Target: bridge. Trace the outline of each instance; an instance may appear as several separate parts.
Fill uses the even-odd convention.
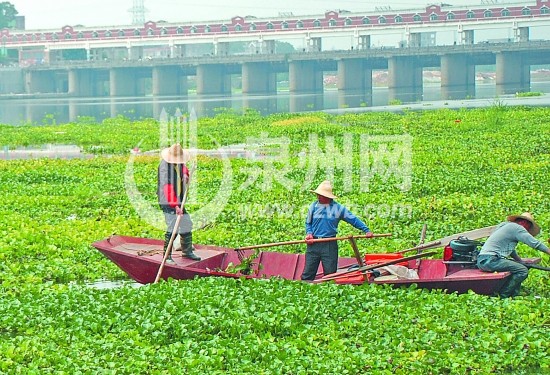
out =
[[[23,67],[20,74],[1,73],[0,92],[51,93],[65,93],[71,96],[131,96],[147,94],[160,95],[186,95],[188,88],[188,77],[195,76],[197,95],[229,95],[231,91],[231,75],[240,75],[243,95],[263,95],[276,93],[277,73],[288,73],[290,93],[318,93],[323,91],[323,73],[335,71],[338,76],[338,89],[353,101],[341,104],[352,106],[371,102],[372,88],[372,70],[388,69],[390,98],[407,102],[420,100],[422,93],[422,69],[435,67],[441,69],[442,97],[450,99],[473,97],[475,92],[475,66],[480,65],[496,65],[496,95],[530,90],[530,65],[550,64],[550,40],[530,40],[531,33],[550,26],[550,0],[537,0],[507,5],[495,4],[488,8],[468,9],[442,5],[433,5],[420,10],[380,15],[330,11],[319,17],[268,19],[234,17],[229,22],[217,21],[198,24],[177,24],[146,22],[142,28],[124,27],[103,29],[65,26],[59,31],[20,31],[2,30],[2,46],[9,51],[17,50]],[[475,43],[475,33],[482,30],[505,30],[511,37],[485,43]],[[292,53],[278,53],[276,41],[302,40],[304,48]],[[372,38],[397,34],[398,43],[392,47],[372,48]],[[330,38],[349,41],[350,45],[342,50],[325,50],[323,40]],[[252,47],[247,54],[231,55],[228,46],[233,42],[247,43]],[[212,54],[197,56],[187,52],[196,44],[212,45]],[[69,61],[62,58],[65,50],[83,51],[84,60]],[[438,45],[435,38],[438,34],[452,35],[453,43]],[[152,50],[156,54],[149,59],[144,58]],[[151,92],[145,92],[147,86],[151,86]]]
[[[0,30],[0,42],[4,51],[12,55],[17,53],[21,64],[47,63],[63,59],[62,50],[82,50],[86,60],[121,59],[136,59],[148,57],[180,57],[189,56],[189,47],[200,44],[210,46],[213,54],[224,55],[229,53],[228,44],[237,42],[249,43],[251,53],[277,53],[275,41],[288,41],[304,52],[320,51],[334,49],[334,45],[339,45],[341,49],[368,49],[377,45],[390,43],[389,46],[412,47],[448,44],[473,44],[484,40],[476,38],[476,34],[491,31],[498,33],[502,41],[523,42],[532,39],[531,34],[539,37],[533,39],[546,39],[550,22],[550,0],[533,0],[529,1],[503,2],[473,8],[467,8],[445,4],[428,6],[424,8],[398,11],[388,10],[385,14],[375,13],[355,13],[344,11],[329,11],[322,15],[297,17],[292,15],[286,17],[262,18],[236,16],[229,20],[207,21],[192,23],[147,22],[140,26],[89,27],[79,26],[65,26],[57,30]],[[337,42],[325,43],[329,39],[337,39]]]

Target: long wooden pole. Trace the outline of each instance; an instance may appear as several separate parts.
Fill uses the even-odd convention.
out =
[[[375,264],[354,269],[334,274],[328,275],[322,278],[314,280],[313,282],[317,283],[341,278],[346,277],[347,274],[354,272],[364,272],[372,270],[386,266],[391,265],[405,261],[412,260],[419,258],[433,255],[437,253],[436,251],[428,251],[430,252],[425,252],[406,257],[391,260],[386,262]]]
[[[167,259],[172,250],[173,244],[178,232],[179,226],[183,213],[177,216],[173,229],[168,246],[167,247],[155,278],[154,283],[157,283],[160,279],[161,275]],[[189,177],[185,192],[179,209],[183,209],[184,205],[186,201],[189,189],[191,177],[191,173],[193,172],[194,168],[193,166],[189,176]]]
[[[364,266],[364,262],[363,261],[360,254],[355,237],[351,236],[349,239],[351,246],[354,252],[356,258],[360,267],[362,267]]]
[[[426,249],[436,247],[436,246],[441,244],[441,241],[435,241],[424,244],[421,244],[417,246],[407,249],[395,252],[393,253],[396,254],[403,254],[408,252]]]
[[[481,228],[459,233],[444,237],[434,241],[424,244],[408,249],[395,252],[396,254],[409,252],[412,251],[424,249],[433,248],[443,247],[449,244],[451,240],[456,239],[461,236],[474,240],[482,238],[487,237],[492,233],[496,226],[489,226],[487,227]]]
[[[301,244],[306,243],[306,240],[291,240],[293,241],[288,241],[271,243],[256,245],[235,248],[234,250],[239,251],[249,250],[261,248],[266,248],[270,247],[286,245]],[[340,240],[350,240],[350,238],[368,238],[367,235],[349,235],[351,236],[339,237],[324,238],[309,240],[312,242],[310,243],[328,242]],[[371,238],[382,237],[388,237],[392,235],[391,233],[384,233],[382,234],[373,234]]]

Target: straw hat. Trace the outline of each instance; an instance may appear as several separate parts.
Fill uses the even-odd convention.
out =
[[[180,164],[185,163],[191,159],[190,155],[188,151],[183,149],[180,144],[177,143],[169,147],[162,150],[161,155],[162,159],[168,163],[175,164]]]
[[[528,221],[532,224],[529,230],[528,230],[531,235],[533,236],[537,236],[540,232],[540,227],[535,221],[532,215],[528,212],[525,212],[520,215],[511,215],[507,217],[507,221],[513,222],[518,219],[523,219]]]
[[[332,193],[333,188],[331,182],[327,180],[325,180],[318,186],[316,190],[312,190],[311,192],[318,194],[325,197],[333,199],[337,199],[337,197]]]

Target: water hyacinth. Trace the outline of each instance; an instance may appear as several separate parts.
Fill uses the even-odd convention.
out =
[[[95,157],[79,159],[0,160],[0,182],[3,198],[0,203],[0,373],[13,374],[431,374],[545,373],[550,371],[548,335],[550,291],[548,273],[532,269],[522,296],[507,301],[470,293],[461,295],[367,285],[358,287],[271,280],[249,280],[213,278],[165,282],[139,287],[128,285],[106,290],[87,286],[98,279],[127,280],[126,275],[89,245],[94,241],[116,234],[161,238],[164,230],[148,224],[135,208],[125,186],[124,177],[131,151],[140,144],[133,163],[135,185],[147,205],[155,206],[157,154],[146,154],[158,149],[159,122],[152,120],[133,122],[118,118],[99,124],[73,124],[33,127],[0,126],[0,143],[10,148],[55,143],[76,145]],[[194,242],[232,247],[303,238],[303,209],[314,199],[309,190],[325,177],[326,167],[333,165],[334,183],[343,204],[356,207],[374,231],[394,233],[391,238],[362,243],[361,252],[387,252],[416,245],[422,224],[427,223],[427,240],[500,222],[509,214],[531,210],[544,231],[550,227],[550,200],[545,194],[550,167],[550,110],[492,106],[481,110],[346,114],[270,115],[222,113],[215,118],[199,119],[197,139],[199,149],[215,149],[260,140],[288,140],[288,158],[273,161],[274,170],[284,171],[289,184],[274,179],[268,189],[262,176],[251,183],[251,173],[265,167],[266,159],[231,158],[232,188],[228,200],[215,219],[194,232]],[[401,140],[411,138],[411,187],[402,190],[400,175],[380,173],[368,181],[368,191],[359,188],[366,141]],[[223,159],[199,155],[200,188],[192,192],[188,209],[194,213],[214,199],[227,171]],[[517,249],[523,257],[542,255],[522,245]],[[353,250],[343,243],[339,254],[352,257]],[[347,182],[347,172],[338,161],[352,166],[351,182]],[[279,251],[304,252],[302,246],[288,246]],[[312,161],[320,162],[313,177],[309,175]],[[353,233],[352,229],[341,225],[341,234]],[[366,153],[375,159],[376,145]],[[312,177],[311,186],[302,186]]]

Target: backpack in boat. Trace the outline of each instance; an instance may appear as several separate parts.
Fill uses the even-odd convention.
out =
[[[443,260],[446,261],[473,262],[474,264],[477,260],[477,257],[480,251],[480,247],[484,244],[482,242],[471,240],[465,237],[461,236],[454,240],[451,240],[449,244],[445,247],[443,256]]]

